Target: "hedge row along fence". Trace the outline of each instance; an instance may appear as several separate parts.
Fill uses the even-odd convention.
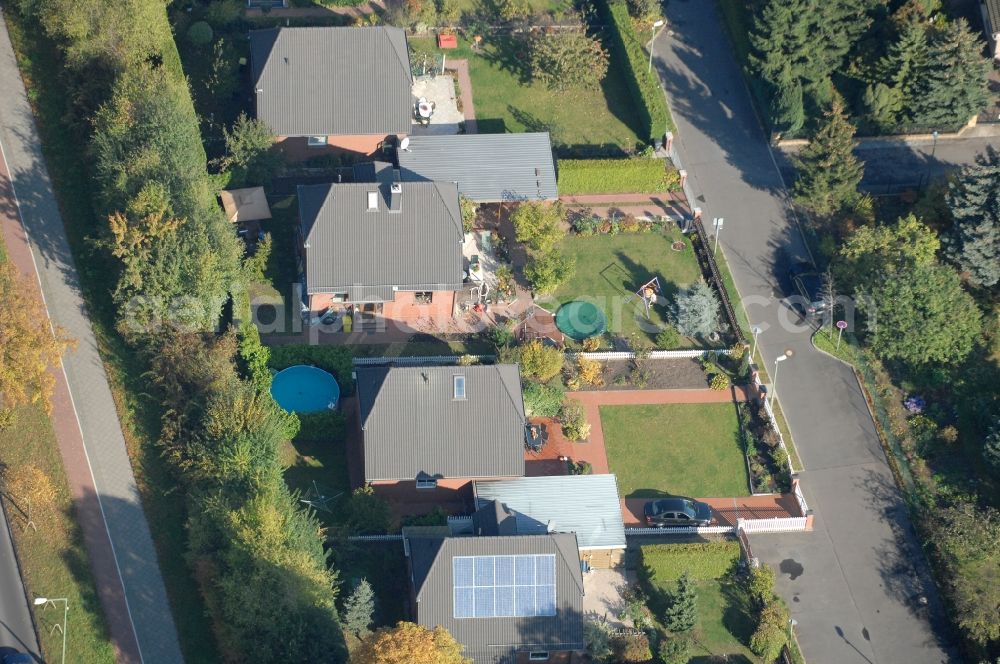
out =
[[[558,165],[558,188],[560,195],[606,194],[633,193],[653,194],[680,190],[680,181],[678,171],[667,166],[664,160],[656,159],[637,158],[624,160],[606,159],[589,159],[559,160]]]
[[[625,69],[624,74],[635,103],[645,133],[651,143],[655,138],[662,138],[667,131],[673,131],[674,127],[658,77],[654,72],[648,71],[648,55],[644,50],[642,41],[635,31],[625,3],[612,0],[602,0],[601,7],[602,13],[608,24],[611,38],[610,43],[613,58]]]
[[[740,544],[734,540],[704,543],[688,543],[647,545],[640,548],[643,570],[650,580],[661,582],[675,580],[686,572],[695,580],[722,578],[731,570],[741,556]]]

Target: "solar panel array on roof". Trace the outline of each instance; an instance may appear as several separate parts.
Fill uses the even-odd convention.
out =
[[[540,555],[479,556],[461,556],[453,558],[454,617],[458,619],[467,618],[520,617],[554,616],[556,612],[555,556],[550,554]]]

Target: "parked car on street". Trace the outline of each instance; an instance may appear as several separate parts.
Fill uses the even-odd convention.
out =
[[[807,263],[796,263],[789,271],[789,277],[796,291],[794,295],[799,297],[792,297],[792,305],[807,317],[820,317],[826,315],[831,304],[823,299],[823,276]]]
[[[680,497],[674,497],[647,502],[644,507],[644,513],[646,524],[653,527],[700,526],[708,526],[714,521],[711,508],[708,504],[690,498]]]

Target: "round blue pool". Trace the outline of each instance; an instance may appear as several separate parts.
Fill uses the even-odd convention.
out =
[[[276,402],[285,410],[298,413],[313,413],[335,408],[339,402],[340,389],[336,379],[328,372],[313,366],[299,365],[285,368],[272,378],[271,393]]]

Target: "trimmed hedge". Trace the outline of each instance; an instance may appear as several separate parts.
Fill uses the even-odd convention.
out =
[[[635,31],[625,3],[611,0],[603,0],[602,12],[608,21],[611,38],[610,42],[612,58],[622,68],[645,132],[650,142],[654,139],[663,137],[666,131],[674,131],[674,125],[667,106],[665,96],[656,73],[648,71],[648,55],[643,48],[643,43]]]
[[[720,578],[728,573],[740,558],[740,544],[735,541],[721,541],[719,542],[647,545],[640,548],[642,563],[645,573],[651,582],[660,584],[677,579],[686,571],[695,580]]]
[[[635,193],[662,193],[679,187],[679,178],[674,170],[668,168],[665,162],[659,159],[635,158],[637,159],[592,159],[560,160],[558,166],[558,187],[560,195]]]

